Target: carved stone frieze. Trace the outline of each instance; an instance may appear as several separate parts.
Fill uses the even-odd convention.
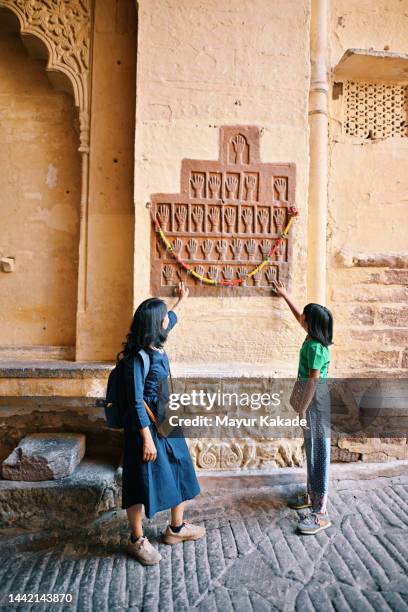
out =
[[[183,160],[181,171],[181,189],[179,194],[152,194],[151,199],[153,210],[175,253],[197,273],[217,282],[221,280],[230,281],[246,275],[253,270],[268,256],[275,241],[281,234],[288,221],[290,208],[295,205],[295,167],[293,163],[261,163],[260,157],[259,129],[253,126],[227,126],[220,129],[220,154],[219,161]],[[181,278],[189,286],[191,295],[211,296],[216,295],[251,295],[268,293],[275,279],[287,282],[292,250],[292,240],[290,235],[275,251],[271,260],[258,274],[244,280],[242,286],[229,287],[218,285],[207,286],[200,280],[186,273],[180,265],[162,245],[160,236],[152,228],[151,241],[151,290],[154,295],[171,296],[175,286]]]
[[[300,466],[303,461],[303,438],[294,438],[292,439],[277,439],[266,441],[261,441],[248,439],[226,440],[206,439],[190,441],[190,452],[198,469],[207,470],[225,470],[282,467],[289,466]]]

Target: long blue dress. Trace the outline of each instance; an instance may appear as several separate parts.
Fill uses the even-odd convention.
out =
[[[157,418],[160,393],[167,393],[167,381],[169,374],[169,362],[166,353],[152,349],[147,349],[150,359],[150,369],[145,381],[143,379],[143,364],[140,356],[136,362],[136,377],[133,371],[133,355],[125,356],[125,380],[129,407],[124,420],[124,449],[122,487],[122,508],[126,509],[135,504],[144,504],[146,517],[150,518],[159,511],[171,508],[199,494],[200,489],[186,442],[184,437],[173,437],[163,438],[158,436],[155,426],[151,423],[143,403],[143,398]],[[139,429],[149,426],[157,451],[157,459],[153,462],[143,462],[143,441]],[[177,315],[172,311],[168,311],[169,323],[168,331],[173,328],[177,321]]]

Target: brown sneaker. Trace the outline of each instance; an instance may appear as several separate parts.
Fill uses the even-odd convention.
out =
[[[163,558],[157,550],[156,550],[145,536],[137,539],[136,542],[129,541],[127,548],[128,553],[139,561],[142,565],[153,565],[158,563]]]
[[[298,527],[298,531],[303,534],[308,534],[312,535],[317,533],[331,526],[331,522],[327,514],[312,512],[299,522]]]
[[[177,533],[172,530],[169,524],[164,535],[164,543],[172,545],[184,541],[197,540],[205,536],[206,531],[204,527],[198,526],[188,523],[184,522],[182,528]]]

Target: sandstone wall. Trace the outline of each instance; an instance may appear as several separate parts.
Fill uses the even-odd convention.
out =
[[[149,295],[150,221],[145,205],[152,192],[175,193],[179,191],[181,158],[218,159],[218,132],[221,125],[253,124],[262,128],[261,157],[263,162],[295,162],[297,175],[297,203],[302,214],[294,230],[295,237],[292,273],[292,285],[295,296],[301,302],[305,300],[308,149],[308,126],[307,111],[309,80],[309,2],[288,0],[279,3],[256,0],[252,2],[172,0],[164,3],[159,0],[142,0],[139,4],[135,171],[135,205],[136,209],[134,306]],[[174,361],[200,369],[202,363],[213,364],[215,372],[222,369],[229,373],[265,368],[269,372],[293,372],[296,367],[296,356],[301,336],[284,305],[277,299],[259,297],[227,298],[191,298],[186,306],[182,323],[169,342],[169,351]]]
[[[69,347],[64,356],[71,355],[75,340],[78,234],[80,183],[80,160],[74,122],[75,117],[73,100],[65,93],[54,90],[46,75],[44,62],[30,58],[19,36],[17,19],[5,11],[1,11],[0,28],[0,117],[0,189],[1,197],[0,256],[15,257],[15,271],[11,273],[0,272],[0,357],[10,351],[20,353],[26,347],[31,348],[41,345]]]
[[[338,254],[343,249],[367,254],[407,252],[407,204],[408,176],[406,170],[408,139],[398,136],[381,139],[364,139],[345,135],[341,123],[344,110],[344,95],[336,98],[331,92],[330,113],[328,268],[329,304],[336,318],[334,355],[336,371],[356,374],[360,372],[376,371],[378,375],[406,375],[408,364],[406,348],[408,341],[408,270],[397,268],[383,257],[377,257],[377,265],[346,267]],[[332,70],[348,48],[383,50],[399,53],[408,53],[408,33],[407,4],[396,0],[350,2],[343,0],[334,0],[331,4],[330,66]]]
[[[1,270],[0,325],[0,358],[75,358],[81,360],[111,360],[118,351],[128,326],[132,310],[134,212],[133,207],[134,135],[137,9],[133,0],[97,0],[94,4],[93,27],[88,46],[94,46],[90,68],[91,110],[89,171],[88,230],[84,240],[86,253],[86,287],[81,295],[81,305],[77,302],[79,222],[82,177],[77,114],[72,96],[55,90],[46,74],[46,49],[42,49],[43,60],[33,59],[24,48],[17,19],[10,10],[1,10],[0,110],[1,114],[0,142],[2,210],[0,230],[0,257],[15,257],[15,271],[7,274]],[[36,37],[31,47],[36,50],[43,46]],[[77,40],[71,40],[73,46],[79,44]]]

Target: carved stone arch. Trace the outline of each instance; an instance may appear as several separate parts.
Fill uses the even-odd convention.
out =
[[[91,36],[91,0],[0,0],[0,7],[8,9],[16,15],[19,21],[21,34],[25,36],[32,36],[40,40],[46,48],[48,53],[47,72],[61,72],[71,82],[75,103],[79,110],[80,130],[80,152],[89,152],[89,116]]]

